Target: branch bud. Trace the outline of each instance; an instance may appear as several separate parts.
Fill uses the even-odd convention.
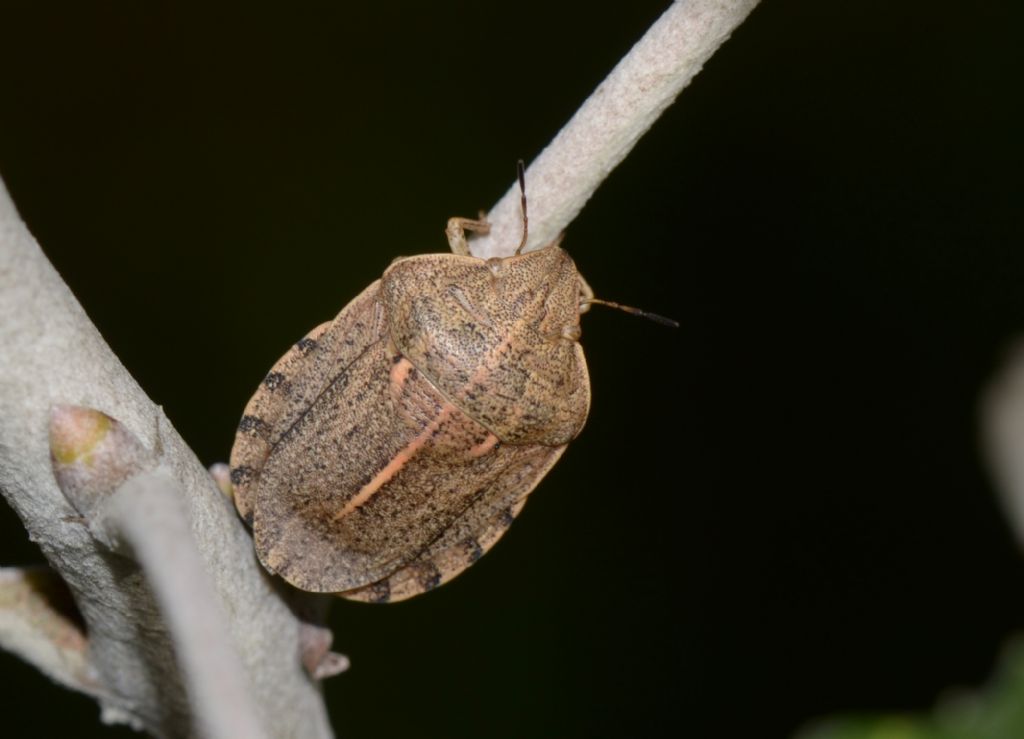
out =
[[[144,447],[139,439],[117,420],[99,411],[78,406],[58,405],[51,408],[50,427],[50,444],[51,460],[58,485],[75,510],[87,520],[91,519],[99,504],[129,478],[155,465],[155,458],[152,452]]]

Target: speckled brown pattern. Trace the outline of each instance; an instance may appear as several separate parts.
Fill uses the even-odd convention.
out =
[[[567,253],[554,245],[528,254],[488,261],[448,253],[399,259],[330,323],[321,325],[300,341],[272,368],[244,411],[230,459],[238,513],[253,527],[257,553],[266,567],[299,588],[371,602],[396,601],[424,592],[453,578],[485,553],[508,528],[527,496],[584,425],[589,406],[589,382],[579,337],[580,298],[590,294]]]

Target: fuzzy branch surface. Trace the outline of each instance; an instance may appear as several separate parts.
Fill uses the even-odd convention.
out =
[[[29,603],[34,611],[0,613],[0,644],[36,663],[57,680],[98,697],[105,720],[125,722],[158,736],[220,735],[241,729],[270,736],[329,737],[331,733],[319,691],[298,658],[302,625],[258,565],[248,533],[195,455],[121,364],[42,252],[0,185],[0,490],[56,572],[68,586],[85,622],[84,636],[36,596],[32,578],[22,572],[8,572],[6,592],[0,587],[0,607]],[[693,0],[674,2],[529,167],[526,178],[531,207],[531,248],[543,247],[564,230],[603,181],[758,2],[754,0]],[[165,483],[134,484],[115,513],[98,508],[110,530],[101,536],[95,521],[84,521],[58,487],[50,461],[48,418],[57,405],[96,409],[119,421],[156,456]],[[519,191],[514,185],[488,215],[493,230],[470,244],[476,256],[508,256],[520,239]],[[190,534],[146,543],[145,530],[162,528],[162,519],[144,513],[154,496],[180,510],[170,518]],[[201,597],[215,602],[221,626],[208,630],[187,613]],[[170,571],[182,560],[208,575],[194,588]],[[226,691],[210,686],[209,676],[225,669],[241,673]],[[45,643],[52,633],[78,635],[71,652]],[[251,724],[235,724],[238,712],[253,714]],[[211,699],[227,711],[202,706]],[[212,640],[220,646],[209,651],[201,648]],[[148,544],[169,547],[154,554]]]
[[[676,0],[624,57],[528,168],[525,177],[529,202],[530,232],[525,251],[540,248],[552,242],[563,232],[602,183],[716,51],[757,5],[758,0]],[[511,256],[521,238],[520,192],[514,183],[487,215],[491,231],[469,241],[473,255],[482,258]]]

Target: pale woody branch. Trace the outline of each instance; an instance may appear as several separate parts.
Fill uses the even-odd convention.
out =
[[[161,449],[161,462],[177,482],[199,557],[212,582],[228,622],[230,649],[236,649],[259,721],[271,736],[327,737],[331,734],[321,696],[301,665],[298,651],[301,625],[255,562],[250,538],[202,465],[109,349],[17,215],[5,189],[0,185],[0,384],[0,489],[48,560],[69,586],[87,625],[89,673],[101,687],[98,693],[105,720],[125,722],[159,736],[191,734],[196,723],[195,707],[188,704],[175,646],[160,610],[161,604],[139,569],[126,558],[111,557],[60,492],[51,466],[48,428],[52,407],[69,404],[99,409],[122,422],[148,449]],[[178,546],[191,549],[187,537]],[[188,602],[169,607],[189,609]]]
[[[211,739],[260,738],[267,736],[262,728],[264,724],[246,684],[244,667],[230,641],[230,633],[215,591],[195,547],[189,545],[191,536],[182,502],[182,491],[174,478],[159,468],[133,477],[117,489],[104,504],[101,517],[92,526],[94,534],[114,549],[132,556],[142,567],[175,645],[177,661],[185,678],[185,687],[198,733]],[[188,602],[188,608],[175,607],[178,602]]]
[[[525,250],[537,249],[553,241],[578,214],[595,191],[734,30],[757,4],[758,0],[676,0],[621,61],[525,172],[530,215],[530,238]],[[478,257],[509,256],[518,245],[521,233],[519,185],[514,184],[486,216],[492,227],[489,234],[470,241],[471,252]]]
[[[319,692],[300,662],[299,645],[303,627],[254,560],[251,539],[190,449],[112,353],[19,218],[4,186],[0,186],[0,489],[54,569],[68,583],[88,628],[87,664],[77,663],[64,674],[55,666],[50,673],[98,697],[107,720],[128,722],[159,736],[232,731],[206,713],[185,697],[201,690],[206,698],[240,703],[232,708],[256,714],[251,721],[269,736],[326,737],[331,733]],[[221,663],[236,661],[247,696],[207,695],[202,649],[174,643],[174,637],[195,633],[186,616],[176,611],[209,594],[154,572],[162,561],[132,546],[126,547],[149,571],[127,558],[111,557],[59,490],[51,466],[47,431],[50,408],[63,404],[99,409],[122,422],[146,449],[159,451],[159,465],[180,492],[180,507],[192,537],[177,538],[185,558],[194,558],[207,574],[227,625]],[[696,0],[674,3],[528,170],[533,248],[550,241],[567,226],[601,182],[753,7],[757,0]],[[518,194],[513,188],[491,212],[492,233],[471,246],[477,255],[509,254],[519,240]],[[19,627],[6,632],[0,643],[28,658],[46,651],[17,642],[28,630]],[[178,588],[193,594],[166,598]],[[136,503],[150,493],[135,490]]]

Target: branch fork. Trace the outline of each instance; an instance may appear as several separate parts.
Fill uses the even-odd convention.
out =
[[[257,564],[250,538],[208,472],[111,351],[32,237],[0,182],[0,466],[0,489],[53,570],[0,569],[0,645],[24,657],[58,682],[98,698],[106,722],[124,722],[157,736],[255,737],[262,736],[328,737],[332,735],[316,679],[347,667],[347,660],[330,652],[330,634],[300,614]],[[527,171],[531,210],[529,251],[549,243],[570,223],[599,185],[755,5],[757,0],[691,0],[674,2]],[[489,214],[490,233],[470,241],[470,250],[478,257],[509,256],[519,242],[519,194],[514,184]],[[60,606],[60,583],[66,584],[78,611]],[[302,605],[318,612],[323,601]]]

